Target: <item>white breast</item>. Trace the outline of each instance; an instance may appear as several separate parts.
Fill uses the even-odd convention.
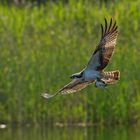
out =
[[[89,81],[92,80],[97,80],[95,79],[100,78],[100,74],[101,76],[100,72],[89,69],[86,69],[84,74],[85,78],[85,80]]]

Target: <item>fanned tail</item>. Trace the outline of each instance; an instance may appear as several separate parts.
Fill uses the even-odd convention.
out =
[[[119,70],[115,70],[115,71],[104,72],[104,77],[107,78],[114,79],[115,80],[119,80],[120,78],[120,74]]]
[[[104,72],[104,76],[103,81],[107,84],[113,84],[117,83],[120,78],[120,72],[118,70],[114,70],[116,71]]]

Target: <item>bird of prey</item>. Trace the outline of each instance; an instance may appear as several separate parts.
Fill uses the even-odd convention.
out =
[[[107,85],[114,84],[118,81],[120,77],[120,73],[119,70],[105,72],[104,69],[108,64],[114,52],[115,47],[118,34],[118,28],[116,24],[116,20],[114,23],[111,17],[109,24],[108,25],[106,18],[104,27],[101,23],[101,39],[95,50],[92,55],[86,67],[80,72],[73,74],[71,77],[73,80],[69,83],[59,90],[54,94],[43,93],[42,96],[45,98],[50,98],[55,96],[59,94],[68,94],[77,92],[91,84],[95,84],[95,86],[99,88],[103,88],[107,86]]]

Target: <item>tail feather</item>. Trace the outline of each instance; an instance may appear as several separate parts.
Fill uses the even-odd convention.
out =
[[[104,77],[107,78],[114,79],[115,80],[119,80],[120,78],[120,72],[117,70],[114,71],[104,72]]]
[[[120,74],[119,70],[114,70],[116,71],[104,72],[104,78],[103,79],[107,81],[109,82],[107,83],[111,83],[109,84],[117,82],[120,78]]]

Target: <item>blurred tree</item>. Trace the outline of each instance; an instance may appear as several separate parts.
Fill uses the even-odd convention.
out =
[[[44,4],[48,2],[53,2],[54,3],[61,2],[65,4],[69,3],[70,0],[3,0],[5,1],[1,0],[0,1],[0,3],[3,4],[8,4],[9,5],[14,4],[18,6],[25,5],[31,3],[31,4],[35,4],[39,5]],[[90,1],[94,3],[98,3],[99,1],[100,4],[104,3],[108,4],[107,3],[111,1],[109,0],[98,0],[100,1],[96,0],[89,0]],[[87,0],[87,2],[89,1]]]
[[[25,4],[25,0],[13,0],[13,2],[17,5],[21,5]]]

